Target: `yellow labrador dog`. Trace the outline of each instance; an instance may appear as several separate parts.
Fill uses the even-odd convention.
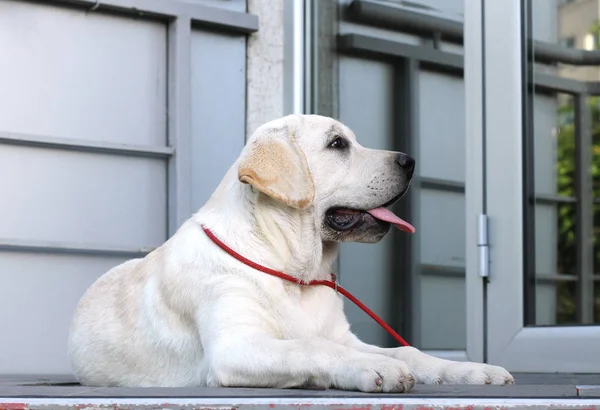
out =
[[[82,384],[96,386],[231,386],[286,388],[333,388],[371,392],[408,392],[416,383],[437,384],[513,384],[513,378],[504,368],[478,363],[453,362],[432,357],[412,347],[382,348],[361,342],[351,331],[338,293],[325,286],[301,286],[264,273],[235,259],[209,239],[201,225],[205,225],[230,248],[262,265],[305,281],[328,279],[341,241],[374,243],[383,238],[392,225],[411,233],[415,229],[385,208],[400,199],[409,187],[415,161],[404,153],[368,149],[358,144],[352,131],[338,121],[317,115],[287,116],[268,123],[257,129],[210,199],[167,242],[143,258],[127,261],[99,278],[84,295],[75,312],[70,332],[69,353],[75,375]]]

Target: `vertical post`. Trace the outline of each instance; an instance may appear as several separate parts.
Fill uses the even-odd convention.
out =
[[[308,114],[313,113],[313,85],[316,79],[313,79],[314,69],[314,58],[315,56],[313,44],[313,23],[315,20],[315,4],[313,4],[313,0],[304,0],[304,14],[303,18],[304,22],[304,40],[303,47],[304,51],[303,55],[304,59],[304,83],[303,87],[304,93],[303,112]]]
[[[307,84],[306,103],[307,113],[313,113],[336,118],[338,117],[338,74],[337,70],[338,56],[331,50],[335,50],[339,23],[337,0],[307,0],[308,7],[306,11],[307,27],[306,53],[307,57],[307,73],[306,80]]]
[[[293,114],[301,114],[305,113],[306,70],[306,50],[305,45],[306,41],[305,26],[305,0],[295,0],[293,3],[293,88]]]
[[[582,324],[593,324],[594,312],[593,259],[593,196],[591,167],[592,163],[592,139],[590,123],[590,114],[587,102],[588,95],[584,93],[575,95],[575,116],[576,120],[575,127],[576,194],[577,198],[576,223],[577,273],[578,277],[577,288],[577,321]]]
[[[394,117],[392,149],[406,153],[416,159],[417,163],[415,173],[411,187],[404,198],[397,204],[399,214],[411,221],[418,223],[419,217],[419,200],[421,192],[419,177],[419,141],[418,137],[419,111],[419,62],[414,59],[394,60],[394,70],[392,112],[396,113]],[[419,346],[421,330],[420,317],[420,254],[419,249],[420,233],[418,229],[415,234],[409,235],[391,230],[393,246],[396,251],[391,255],[392,261],[391,266],[398,267],[397,271],[391,272],[390,284],[391,300],[399,302],[391,305],[390,316],[395,326],[403,335],[411,345]],[[390,342],[392,346],[398,345],[390,336]]]
[[[477,242],[477,219],[478,215],[485,213],[485,194],[484,190],[485,180],[484,166],[485,150],[484,142],[485,136],[484,121],[486,116],[485,107],[485,100],[484,9],[483,0],[465,0],[464,47],[464,70],[466,146],[465,178],[466,230],[466,267],[465,271],[466,301],[466,351],[469,359],[480,362],[484,360],[485,328],[484,324],[485,320],[484,306],[485,302],[482,280],[478,275],[479,257]]]
[[[168,38],[168,145],[174,148],[174,155],[170,158],[168,166],[168,232],[171,236],[192,213],[191,204],[191,19],[187,17],[179,17],[169,23]]]

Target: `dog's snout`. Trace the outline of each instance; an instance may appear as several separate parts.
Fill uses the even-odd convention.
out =
[[[406,171],[408,173],[412,173],[414,169],[415,165],[415,160],[411,157],[410,156],[403,153],[400,153],[396,158],[396,163],[398,163],[402,169]]]

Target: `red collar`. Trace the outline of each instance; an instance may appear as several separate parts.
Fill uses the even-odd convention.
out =
[[[403,346],[410,346],[407,342],[387,324],[366,306],[355,297],[342,287],[338,283],[336,276],[331,272],[331,280],[315,280],[305,283],[294,277],[284,273],[269,268],[254,262],[241,255],[229,247],[215,236],[208,228],[202,225],[202,228],[208,237],[219,247],[237,260],[254,269],[299,285],[309,286],[322,285],[329,287],[340,293],[350,300],[360,308],[381,326],[397,341]]]

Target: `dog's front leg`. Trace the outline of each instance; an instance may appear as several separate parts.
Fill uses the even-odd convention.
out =
[[[494,384],[505,385],[514,383],[514,377],[502,367],[472,362],[459,362],[442,359],[426,354],[413,347],[383,348],[364,343],[353,334],[349,333],[346,338],[344,345],[354,348],[362,352],[384,355],[403,361],[407,364],[416,382],[422,384]]]
[[[405,363],[392,357],[359,351],[332,341],[310,335],[293,339],[285,339],[280,336],[278,324],[273,320],[273,313],[264,305],[249,297],[247,289],[236,290],[229,288],[230,297],[221,297],[212,307],[211,311],[200,313],[197,322],[204,354],[203,363],[205,382],[208,386],[289,388],[300,387],[335,388],[368,392],[406,392],[414,386],[414,380]]]
[[[315,388],[335,388],[368,392],[407,392],[414,386],[414,380],[410,373],[406,364],[392,357],[362,352],[323,339],[281,340],[258,334],[238,334],[229,340],[217,340],[205,349],[208,361],[208,375],[207,382],[208,386],[292,388],[296,387]]]

